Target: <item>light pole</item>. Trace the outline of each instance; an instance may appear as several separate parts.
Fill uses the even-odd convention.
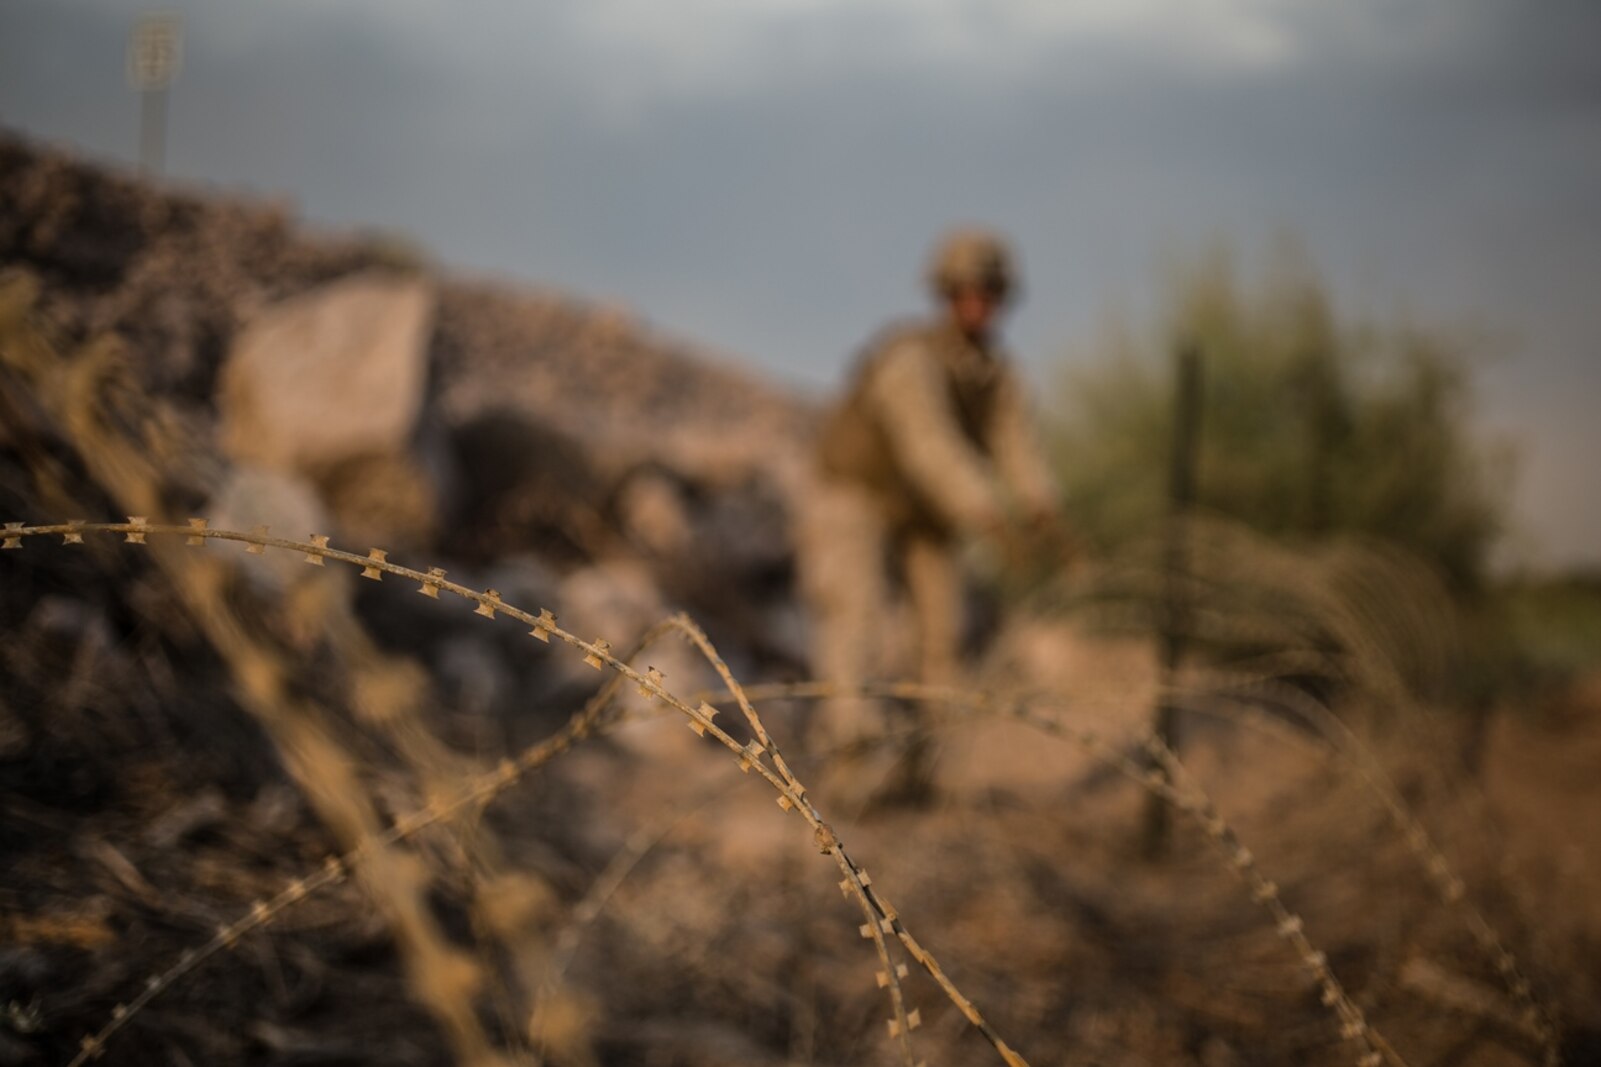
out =
[[[130,86],[141,94],[139,160],[141,169],[151,175],[160,175],[164,169],[168,91],[180,70],[182,53],[182,19],[177,13],[164,12],[143,15],[135,25],[130,37],[128,52],[128,77]]]

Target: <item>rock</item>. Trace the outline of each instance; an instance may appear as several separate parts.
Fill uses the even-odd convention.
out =
[[[487,560],[533,549],[548,560],[564,563],[587,562],[606,547],[613,535],[602,519],[608,475],[593,462],[593,456],[580,439],[513,410],[489,410],[450,428],[448,453],[456,469],[454,524],[443,541],[447,550],[461,558]]]
[[[519,695],[513,663],[496,644],[480,634],[462,630],[442,640],[432,651],[430,666],[442,712],[449,718],[451,740],[471,751],[490,752],[515,746],[510,722],[519,706]]]
[[[679,559],[690,550],[695,533],[683,490],[678,481],[666,471],[650,468],[627,478],[615,493],[614,504],[618,521],[626,537],[656,559]]]
[[[648,567],[635,561],[615,560],[576,569],[564,578],[556,594],[556,612],[564,627],[586,639],[605,638],[619,655],[641,637],[647,629],[670,613]]]
[[[586,640],[606,639],[617,656],[624,656],[652,625],[665,618],[670,612],[646,564],[632,561],[615,560],[577,570],[565,578],[558,592],[556,613],[562,626]],[[639,696],[630,685],[619,693],[619,703],[630,716],[640,719],[614,735],[620,746],[643,756],[682,758],[694,748],[696,739],[678,713]],[[668,634],[634,660],[640,671],[652,665],[662,671],[667,689],[683,698],[714,683],[716,678],[699,655],[695,653],[680,635]],[[575,681],[591,681],[598,686],[603,679],[574,655],[562,655],[551,662]]]
[[[408,450],[422,409],[427,375],[427,349],[436,298],[427,280],[368,272],[333,282],[263,310],[234,340],[219,380],[220,440],[230,457],[281,469],[313,473],[360,455],[402,455]]]
[[[228,468],[225,481],[213,496],[205,517],[212,528],[248,531],[265,525],[274,536],[307,541],[312,534],[328,534],[332,521],[310,481],[293,474],[244,463]],[[235,562],[264,592],[281,593],[305,581],[318,577],[323,572],[305,565],[298,556],[280,551],[270,551],[257,555],[240,552]]]
[[[498,713],[514,695],[516,680],[505,659],[494,645],[477,633],[459,632],[441,640],[434,658],[434,671],[446,704],[455,714],[487,720]]]
[[[318,483],[341,537],[356,551],[378,546],[393,552],[419,549],[431,544],[439,528],[442,505],[443,467],[415,454],[370,454],[350,458],[326,469]]]

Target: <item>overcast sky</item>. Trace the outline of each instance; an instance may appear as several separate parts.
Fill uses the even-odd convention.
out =
[[[1411,318],[1489,337],[1478,382],[1484,427],[1514,437],[1520,455],[1517,500],[1525,525],[1515,554],[1549,561],[1601,563],[1601,412],[1601,3],[1590,0],[594,0],[197,0],[165,5],[186,15],[185,65],[171,105],[169,167],[173,177],[290,198],[313,221],[390,227],[412,234],[448,264],[520,278],[631,306],[656,326],[820,392],[837,383],[851,352],[886,316],[919,310],[918,268],[933,234],[954,220],[988,221],[1018,238],[1029,285],[1010,336],[1037,381],[1062,359],[1086,360],[1109,312],[1149,315],[1168,263],[1223,237],[1251,258],[1283,231],[1298,234],[1352,316]],[[134,156],[138,108],[123,79],[127,32],[145,5],[127,0],[0,0],[0,122],[117,161]]]

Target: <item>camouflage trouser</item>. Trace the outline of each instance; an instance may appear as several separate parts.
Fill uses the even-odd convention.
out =
[[[917,680],[934,684],[951,682],[955,676],[962,621],[962,583],[953,545],[947,537],[891,529],[873,494],[853,484],[819,478],[806,497],[797,521],[797,549],[800,588],[810,616],[814,676],[848,689],[865,681],[905,677],[908,671],[896,661],[909,651],[900,638],[892,580],[897,574],[904,582],[911,608]],[[884,702],[845,696],[821,702],[808,739],[816,749],[844,746],[881,734],[889,723]]]

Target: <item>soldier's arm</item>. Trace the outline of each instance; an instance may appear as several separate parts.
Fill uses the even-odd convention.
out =
[[[888,351],[868,382],[869,396],[897,460],[920,494],[957,528],[978,530],[995,527],[1003,516],[988,463],[967,441],[929,353],[916,341],[905,341]]]
[[[991,424],[988,445],[997,471],[1018,504],[1027,512],[1034,515],[1050,515],[1059,510],[1058,494],[1054,478],[1034,430],[1021,384],[1013,370],[1009,367],[999,384],[993,420]]]

